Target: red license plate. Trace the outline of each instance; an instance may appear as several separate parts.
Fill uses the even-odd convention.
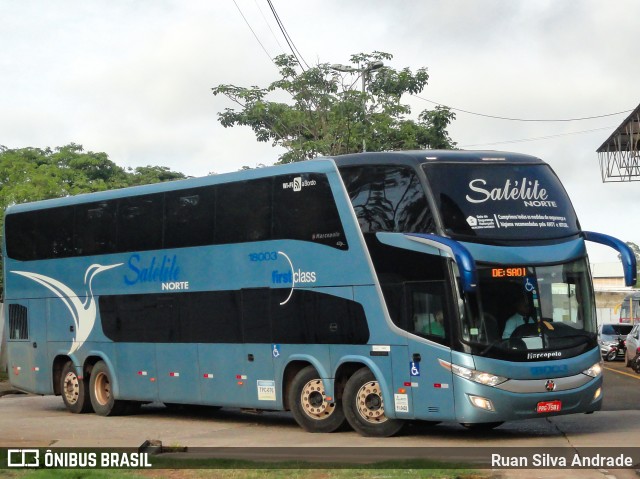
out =
[[[537,405],[537,413],[548,413],[557,412],[561,411],[562,406],[562,402],[558,400],[551,401],[539,402]]]

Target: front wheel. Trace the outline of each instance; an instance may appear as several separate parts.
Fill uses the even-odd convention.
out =
[[[617,350],[616,349],[612,349],[606,354],[605,359],[608,361],[612,361],[616,359],[617,354]]]
[[[346,419],[355,431],[364,436],[373,437],[388,437],[397,434],[404,425],[403,421],[389,418],[385,415],[385,404],[380,385],[371,371],[367,368],[361,368],[350,377],[346,384],[343,395],[343,405]]]
[[[115,400],[112,390],[112,376],[106,364],[102,361],[98,361],[94,366],[91,373],[90,384],[90,393],[91,403],[95,412],[99,415],[104,416],[113,416],[123,414],[126,410],[128,405],[128,401]]]
[[[292,413],[297,423],[308,432],[315,432],[328,433],[333,432],[340,428],[345,422],[342,404],[336,401],[331,402],[327,401],[323,382],[316,370],[313,366],[307,366],[296,374],[291,384],[288,399]]]
[[[63,366],[60,382],[60,389],[63,401],[67,409],[73,413],[85,413],[91,411],[91,403],[89,395],[89,389],[85,380],[77,374],[75,366],[70,360]]]

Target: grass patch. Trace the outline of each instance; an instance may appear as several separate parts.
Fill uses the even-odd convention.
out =
[[[2,471],[3,477],[14,479],[110,479],[114,478],[137,479],[198,479],[203,478],[226,479],[308,479],[311,474],[314,479],[422,479],[426,477],[444,479],[485,479],[491,476],[487,470],[485,474],[467,470],[431,469],[427,471],[422,469],[314,469],[257,469],[155,469],[140,471],[116,470],[81,470],[59,469],[20,471]]]
[[[311,476],[315,479],[396,479],[421,479],[425,477],[443,479],[486,479],[491,477],[490,471],[475,471],[460,464],[449,464],[423,460],[392,461],[361,465],[355,465],[320,463],[310,463],[297,461],[287,462],[259,462],[219,459],[199,459],[156,457],[151,458],[154,468],[141,470],[111,469],[64,469],[4,470],[0,471],[0,476],[15,479],[110,479],[114,478],[137,479],[198,479],[203,478],[226,479],[307,479]]]

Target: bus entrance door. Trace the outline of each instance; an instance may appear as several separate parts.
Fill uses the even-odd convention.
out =
[[[440,365],[440,360],[451,363],[451,353],[449,349],[434,345],[426,346],[420,342],[409,339],[409,358],[408,373],[414,411],[414,417],[418,419],[439,421],[452,417],[454,410],[454,402],[452,373]]]
[[[415,417],[428,420],[441,420],[452,416],[454,408],[452,373],[440,364],[441,360],[449,364],[451,360],[451,350],[448,346],[450,339],[450,313],[447,305],[452,304],[448,299],[444,280],[405,283],[405,293],[408,324],[407,329],[414,334],[409,337],[408,342],[409,363],[408,367]]]

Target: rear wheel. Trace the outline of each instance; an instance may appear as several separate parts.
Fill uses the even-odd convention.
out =
[[[346,422],[341,402],[327,401],[323,382],[316,370],[313,366],[308,366],[297,373],[292,382],[289,391],[289,402],[292,413],[297,423],[308,432],[318,432],[327,433],[336,431]]]
[[[354,373],[347,382],[343,396],[343,404],[346,418],[350,425],[359,433],[364,436],[375,437],[387,437],[395,435],[400,431],[404,424],[402,420],[388,418],[385,414],[385,404],[380,386],[373,373],[367,368],[362,368]]]
[[[91,403],[89,395],[89,389],[85,380],[78,375],[75,367],[70,360],[63,366],[60,382],[60,389],[63,401],[67,409],[73,413],[82,413],[91,412]]]
[[[106,364],[102,361],[98,361],[94,366],[91,374],[90,383],[90,393],[91,403],[95,412],[100,415],[107,416],[121,415],[127,410],[128,402],[120,400],[115,400],[112,390],[112,376]]]

